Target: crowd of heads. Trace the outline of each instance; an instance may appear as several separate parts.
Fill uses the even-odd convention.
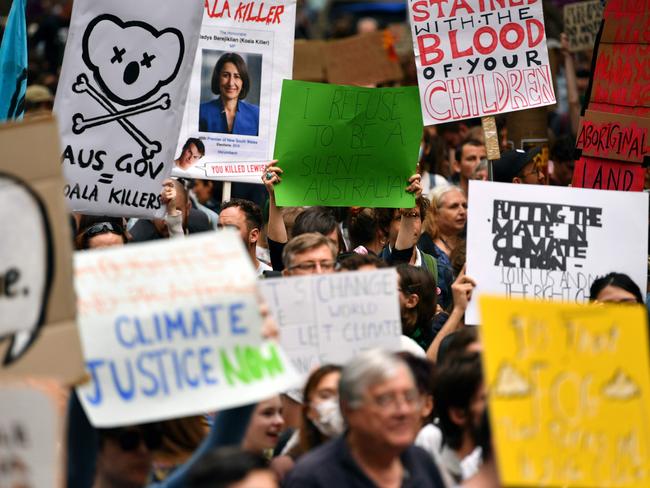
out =
[[[361,352],[344,365],[324,364],[310,372],[301,391],[284,392],[258,403],[251,413],[240,444],[206,452],[190,466],[183,487],[275,488],[281,480],[289,487],[311,486],[313,476],[336,480],[340,458],[351,459],[376,485],[394,484],[396,459],[408,460],[411,476],[435,481],[417,486],[452,486],[462,483],[491,461],[492,451],[478,329],[464,324],[463,316],[475,284],[465,273],[465,241],[472,180],[493,180],[501,183],[568,186],[573,178],[575,137],[563,122],[550,124],[547,145],[515,150],[504,116],[497,119],[501,158],[488,162],[485,138],[478,119],[424,128],[415,176],[403,185],[416,197],[413,208],[379,208],[277,207],[273,189],[281,183],[282,161],[270,163],[261,178],[267,193],[259,200],[234,197],[222,202],[222,182],[207,180],[166,179],[160,193],[165,216],[150,220],[103,216],[73,215],[73,245],[79,251],[189,235],[228,227],[237,233],[259,278],[277,279],[340,272],[358,272],[394,267],[398,277],[398,295],[404,351],[398,353],[379,350]],[[202,417],[98,431],[98,454],[95,470],[95,487],[139,488],[153,480],[162,458],[175,467],[186,462],[208,434],[214,416],[206,412],[207,419]],[[33,41],[26,109],[30,112],[50,111],[62,55],[60,32],[69,20],[71,2],[45,2],[28,12],[38,28]],[[591,301],[643,303],[645,293],[626,275],[614,272],[594,280],[590,289]],[[238,54],[228,53],[219,58],[210,83],[213,94],[226,97],[223,73],[232,66],[238,77],[237,99],[246,98],[250,85],[246,64]],[[330,36],[378,30],[377,19],[340,17],[330,24]],[[174,164],[184,170],[206,155],[203,141],[193,137],[184,144]],[[297,30],[307,37],[317,29],[312,11],[301,1]],[[429,457],[423,459],[413,445],[422,447]]]

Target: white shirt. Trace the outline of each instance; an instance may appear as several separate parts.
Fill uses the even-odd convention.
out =
[[[272,267],[263,262],[258,260],[258,266],[256,272],[258,277],[259,277],[263,276],[263,272],[266,271],[271,271]]]

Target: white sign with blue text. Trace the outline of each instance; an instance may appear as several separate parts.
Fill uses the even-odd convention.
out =
[[[79,323],[87,369],[92,380],[78,389],[79,397],[92,424],[97,427],[112,427],[186,416],[255,402],[296,385],[297,375],[277,343],[262,341],[261,330],[262,321],[256,292],[254,270],[237,234],[229,230],[190,238],[127,246],[116,250],[87,251],[75,256],[76,289],[78,296]]]
[[[400,348],[401,327],[397,275],[393,268],[366,272],[353,272],[264,280],[259,282],[260,288],[280,329],[280,342],[298,371],[305,376],[314,368],[327,363],[343,364],[363,350],[377,348],[396,350]]]

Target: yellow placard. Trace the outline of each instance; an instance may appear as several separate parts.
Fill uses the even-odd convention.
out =
[[[568,305],[483,297],[480,302],[483,324],[480,331],[484,349],[484,364],[492,431],[503,486],[594,487],[650,487],[650,363],[648,357],[647,313],[644,307],[632,305]]]

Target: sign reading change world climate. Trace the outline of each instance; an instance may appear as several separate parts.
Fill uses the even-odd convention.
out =
[[[424,124],[429,125],[555,104],[555,98],[547,50],[541,0],[499,2],[480,0],[462,0],[451,2],[428,0],[409,0],[409,14],[413,37]]]

